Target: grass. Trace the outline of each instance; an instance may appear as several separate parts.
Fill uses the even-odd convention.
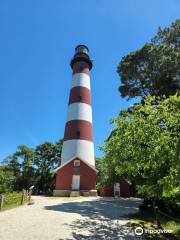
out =
[[[11,193],[6,193],[2,194],[4,195],[4,201],[2,210],[4,210],[16,207],[20,205],[21,205],[22,197],[22,192],[9,192]],[[25,202],[27,202],[27,199],[25,199]]]
[[[171,229],[173,233],[176,233],[180,235],[180,221],[179,223],[172,220],[171,221],[167,221],[164,225],[164,228],[167,229]]]
[[[165,230],[170,230],[171,232],[172,233],[155,234],[145,233],[141,239],[146,239],[163,240],[173,239],[172,240],[180,239],[180,219],[171,219],[171,216],[167,215],[165,216],[162,214],[158,214],[158,218],[160,222],[161,228]],[[137,213],[129,216],[130,220],[128,224],[135,229],[135,228],[139,226],[147,230],[158,229],[157,224],[156,218],[153,209],[148,209],[150,210],[141,210]],[[176,218],[176,216],[174,214],[172,218]]]

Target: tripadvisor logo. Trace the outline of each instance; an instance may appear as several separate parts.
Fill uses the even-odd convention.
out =
[[[137,236],[141,236],[144,232],[143,228],[142,227],[138,227],[134,229],[134,231]]]
[[[137,227],[134,229],[135,235],[140,236],[144,234],[144,233],[153,234],[157,234],[168,233],[172,233],[172,230],[158,229],[144,229],[141,227]]]

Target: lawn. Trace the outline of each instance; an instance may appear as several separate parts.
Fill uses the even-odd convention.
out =
[[[8,192],[10,193],[6,193],[2,194],[4,195],[4,201],[2,210],[4,210],[18,206],[22,204],[22,192]],[[27,202],[27,195],[24,199],[24,203]]]

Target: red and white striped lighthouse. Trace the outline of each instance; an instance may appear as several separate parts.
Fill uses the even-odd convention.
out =
[[[96,195],[95,185],[96,183],[96,174],[94,152],[92,117],[91,97],[90,86],[90,71],[92,67],[92,62],[89,56],[89,52],[88,48],[84,45],[78,45],[75,49],[75,54],[70,64],[73,71],[71,85],[68,108],[67,119],[65,127],[64,137],[61,158],[61,164],[56,170],[56,186],[54,191],[54,195],[65,196],[70,196],[74,192],[83,193],[88,191],[90,195]]]

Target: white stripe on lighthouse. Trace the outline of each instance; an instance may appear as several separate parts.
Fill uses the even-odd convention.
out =
[[[83,120],[88,121],[92,123],[92,110],[91,106],[85,103],[76,102],[78,103],[73,103],[68,106],[68,108],[67,121],[74,120]]]
[[[90,78],[88,74],[84,73],[77,73],[73,75],[72,78],[71,84],[71,88],[79,86],[85,87],[89,89],[90,89]]]
[[[74,140],[76,139],[72,140],[64,141],[63,144],[61,158],[61,164],[63,164],[67,162],[70,159],[76,156],[83,159],[84,160],[88,163],[93,166],[95,166],[94,153],[94,146],[93,142],[92,142],[85,140]]]

